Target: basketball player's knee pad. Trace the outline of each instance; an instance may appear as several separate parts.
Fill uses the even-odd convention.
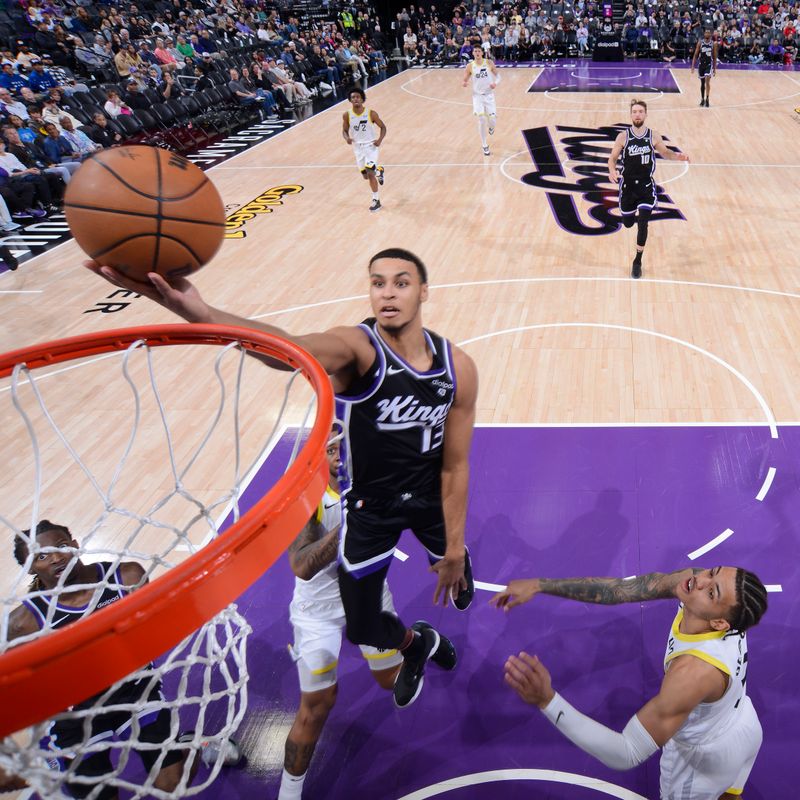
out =
[[[636,221],[636,214],[626,214],[622,215],[622,219],[623,225],[627,228],[632,228]]]

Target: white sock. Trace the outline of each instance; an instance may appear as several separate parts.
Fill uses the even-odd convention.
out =
[[[373,192],[372,195],[373,200],[379,200],[379,192]]]
[[[294,776],[288,773],[284,767],[282,774],[281,783],[278,800],[301,800],[304,781],[307,773],[300,776]]]
[[[481,139],[483,147],[488,147],[487,134],[487,120],[485,116],[481,115],[478,118],[478,126]]]

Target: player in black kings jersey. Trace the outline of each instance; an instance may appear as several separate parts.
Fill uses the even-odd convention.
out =
[[[701,97],[700,106],[709,107],[711,77],[716,75],[718,49],[717,42],[713,40],[711,29],[705,29],[703,38],[698,41],[692,57],[691,70],[693,74],[697,62],[701,89]]]
[[[87,614],[118,601],[129,592],[145,583],[143,567],[135,562],[123,562],[113,571],[111,562],[85,564],[73,556],[78,545],[68,528],[43,519],[36,527],[36,543],[43,548],[61,548],[35,553],[31,570],[34,576],[31,593],[9,616],[9,641],[33,634],[45,628],[56,629],[76,622]],[[73,706],[72,711],[107,705],[110,711],[97,713],[91,720],[92,740],[110,736],[130,727],[135,715],[140,726],[138,740],[149,743],[165,743],[171,735],[171,718],[168,709],[142,711],[139,715],[112,707],[124,704],[140,705],[147,701],[158,701],[161,696],[160,682],[153,685],[149,677],[125,681],[110,696],[101,699],[105,691]],[[71,760],[60,755],[61,751],[78,751],[85,738],[84,719],[77,716],[73,719],[57,719],[52,725],[41,746],[65,770]],[[64,787],[75,798],[87,797],[103,780],[103,776],[114,772],[109,749],[83,756],[73,770],[77,776],[96,778],[96,783],[67,782]],[[182,778],[187,752],[183,747],[167,750],[153,785],[166,792],[174,791]],[[20,565],[24,565],[29,554],[27,540],[17,536],[14,545],[14,555]],[[158,759],[159,750],[142,749],[137,751],[149,773]],[[20,787],[20,779],[0,774],[0,791]],[[105,785],[94,797],[100,800],[112,800],[118,796],[116,788]],[[70,585],[93,584],[92,588],[69,591]],[[63,589],[49,597],[47,592],[58,587],[63,573]],[[106,583],[106,574],[109,583],[96,598],[96,585]],[[193,759],[190,782],[199,764],[199,759]]]
[[[314,355],[330,375],[346,425],[345,455],[352,484],[345,488],[345,507],[340,550],[340,591],[345,611],[347,636],[352,643],[402,651],[405,658],[393,690],[396,705],[407,706],[418,696],[427,659],[444,667],[444,652],[452,652],[449,641],[439,650],[441,635],[425,622],[407,628],[396,615],[382,612],[381,603],[384,580],[402,530],[410,528],[424,544],[438,578],[433,599],[466,610],[474,593],[471,567],[464,540],[469,470],[468,459],[474,422],[478,380],[476,367],[467,354],[422,327],[421,307],[428,297],[427,269],[417,256],[399,248],[378,252],[369,262],[370,300],[374,317],[361,325],[336,327],[322,333],[293,336],[279,328],[232,315],[205,303],[193,285],[185,277],[168,282],[155,272],[148,275],[149,282],[136,282],[107,267],[88,261],[85,266],[113,283],[155,300],[190,322],[229,324],[260,329],[294,342]]]
[[[653,179],[656,153],[669,160],[689,161],[688,156],[668,149],[661,136],[645,126],[647,107],[645,101],[633,100],[630,106],[632,126],[617,136],[608,161],[609,179],[611,183],[619,185],[619,204],[623,223],[627,229],[638,223],[636,255],[633,261],[631,274],[633,278],[640,278],[642,273],[642,256],[647,239],[649,218],[657,203],[656,186]],[[621,171],[617,165],[621,155],[622,159]]]

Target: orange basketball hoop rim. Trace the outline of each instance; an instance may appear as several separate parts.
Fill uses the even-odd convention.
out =
[[[334,400],[330,380],[322,367],[307,351],[284,339],[244,327],[204,324],[178,324],[119,329],[73,337],[32,346],[0,355],[0,377],[8,377],[17,364],[26,364],[30,370],[71,360],[121,350],[140,340],[149,347],[196,344],[225,345],[236,341],[249,352],[265,355],[301,372],[317,395],[316,417],[307,441],[279,481],[237,522],[195,554],[145,586],[76,623],[9,650],[0,657],[0,738],[52,716],[104,689],[168,650],[236,599],[274,563],[314,511],[327,485],[328,469],[325,454],[333,417]]]

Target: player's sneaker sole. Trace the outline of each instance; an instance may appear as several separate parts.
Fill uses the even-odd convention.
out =
[[[439,634],[440,640],[438,647],[430,656],[430,660],[440,668],[446,671],[452,671],[456,667],[458,660],[456,648],[450,640],[442,634]],[[425,621],[421,620],[416,622],[411,626],[413,630],[422,633],[425,628],[432,629],[431,625]]]

